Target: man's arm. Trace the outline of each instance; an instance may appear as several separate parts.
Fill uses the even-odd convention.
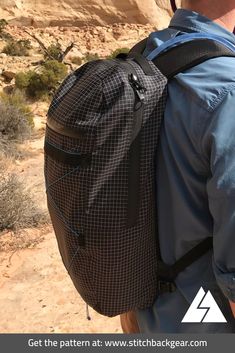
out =
[[[235,319],[235,303],[230,301],[230,305]]]
[[[203,134],[202,143],[202,148],[207,157],[210,164],[210,176],[207,183],[207,188],[209,208],[213,219],[213,267],[217,282],[223,292],[230,302],[231,308],[235,316],[235,87],[234,90],[228,93],[219,107],[206,122],[206,128]]]

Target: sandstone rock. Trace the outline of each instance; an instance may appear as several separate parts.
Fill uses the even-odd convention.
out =
[[[129,23],[152,24],[161,29],[170,19],[169,0],[90,0],[92,1],[82,0],[77,1],[71,0],[38,0],[35,8],[35,1],[27,0],[1,0],[0,7],[0,18],[5,18],[13,24],[19,24],[27,26],[41,27],[58,26],[68,27],[69,26],[94,25],[109,25],[115,23]]]
[[[5,82],[8,83],[9,83],[14,79],[16,74],[15,73],[10,71],[6,71],[4,70],[1,75],[2,75],[2,78],[3,76]]]
[[[13,85],[8,85],[4,87],[3,90],[6,94],[11,94],[14,90],[15,86]]]

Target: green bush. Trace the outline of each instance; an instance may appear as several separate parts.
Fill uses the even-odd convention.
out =
[[[66,65],[55,60],[45,61],[40,71],[40,72],[31,71],[18,73],[15,79],[16,87],[20,89],[25,91],[26,95],[29,97],[38,99],[48,95],[56,89],[61,81],[64,79],[67,74],[68,70]]]
[[[50,59],[50,61],[52,57],[55,60],[60,61],[61,58],[63,54],[63,51],[61,46],[58,42],[55,44],[51,44],[47,49],[47,50],[49,54],[49,58],[48,56],[45,52],[44,57],[46,59]]]
[[[0,32],[2,32],[4,30],[8,23],[5,19],[0,19]]]
[[[2,52],[8,54],[6,55],[15,56],[28,56],[29,54],[29,49],[31,49],[31,42],[28,40],[20,40],[16,41],[14,40],[10,40],[3,49]]]
[[[99,60],[99,55],[96,53],[85,53],[87,54],[83,57],[83,61],[86,62],[88,62],[96,60]]]
[[[52,78],[52,87],[54,87],[57,82],[62,80],[63,79],[64,79],[68,72],[67,66],[66,65],[55,60],[49,60],[51,61],[46,61],[44,65],[43,66],[42,74],[47,75],[48,73],[51,74],[50,81]],[[49,85],[49,82],[48,83]]]
[[[46,85],[43,83],[41,74],[34,71],[30,71],[26,72],[22,72],[17,74],[15,78],[15,81],[16,87],[20,89],[20,90],[24,90],[27,96],[31,98],[35,98],[37,99],[41,98],[48,93],[48,89]]]
[[[5,31],[5,29],[8,23],[5,19],[0,19],[0,38],[4,40],[13,40],[13,38],[10,34]]]
[[[128,48],[124,48],[126,47],[117,49],[110,54],[107,58],[108,59],[115,59],[117,55],[122,53],[126,54],[129,53],[130,49]]]
[[[4,93],[0,93],[0,135],[1,139],[6,140],[10,140],[23,141],[29,137],[34,126],[33,115],[30,109],[26,104],[25,100],[21,93],[17,92],[9,95]]]
[[[16,230],[24,228],[35,227],[41,224],[44,224],[48,222],[48,216],[46,212],[39,209],[33,200],[33,196],[31,192],[25,188],[24,184],[20,181],[18,176],[14,174],[10,174],[4,173],[1,169],[0,174],[0,232],[7,229]]]

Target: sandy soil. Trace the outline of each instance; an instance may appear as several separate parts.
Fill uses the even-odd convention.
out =
[[[56,241],[52,231],[50,231],[44,236],[44,240],[32,248],[9,252],[0,253],[0,332],[3,333],[120,333],[121,331],[118,317],[114,318],[107,318],[100,315],[89,309],[92,320],[88,321],[86,317],[86,308],[85,304],[76,291],[62,264],[58,253]]]

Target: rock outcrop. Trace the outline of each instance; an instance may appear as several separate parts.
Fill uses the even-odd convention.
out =
[[[60,26],[73,26],[96,25],[104,26],[115,23],[146,24],[150,24],[155,26],[160,29],[168,23],[170,17],[169,0],[74,0],[0,0],[0,19],[5,18],[12,24],[18,25],[39,27]]]

